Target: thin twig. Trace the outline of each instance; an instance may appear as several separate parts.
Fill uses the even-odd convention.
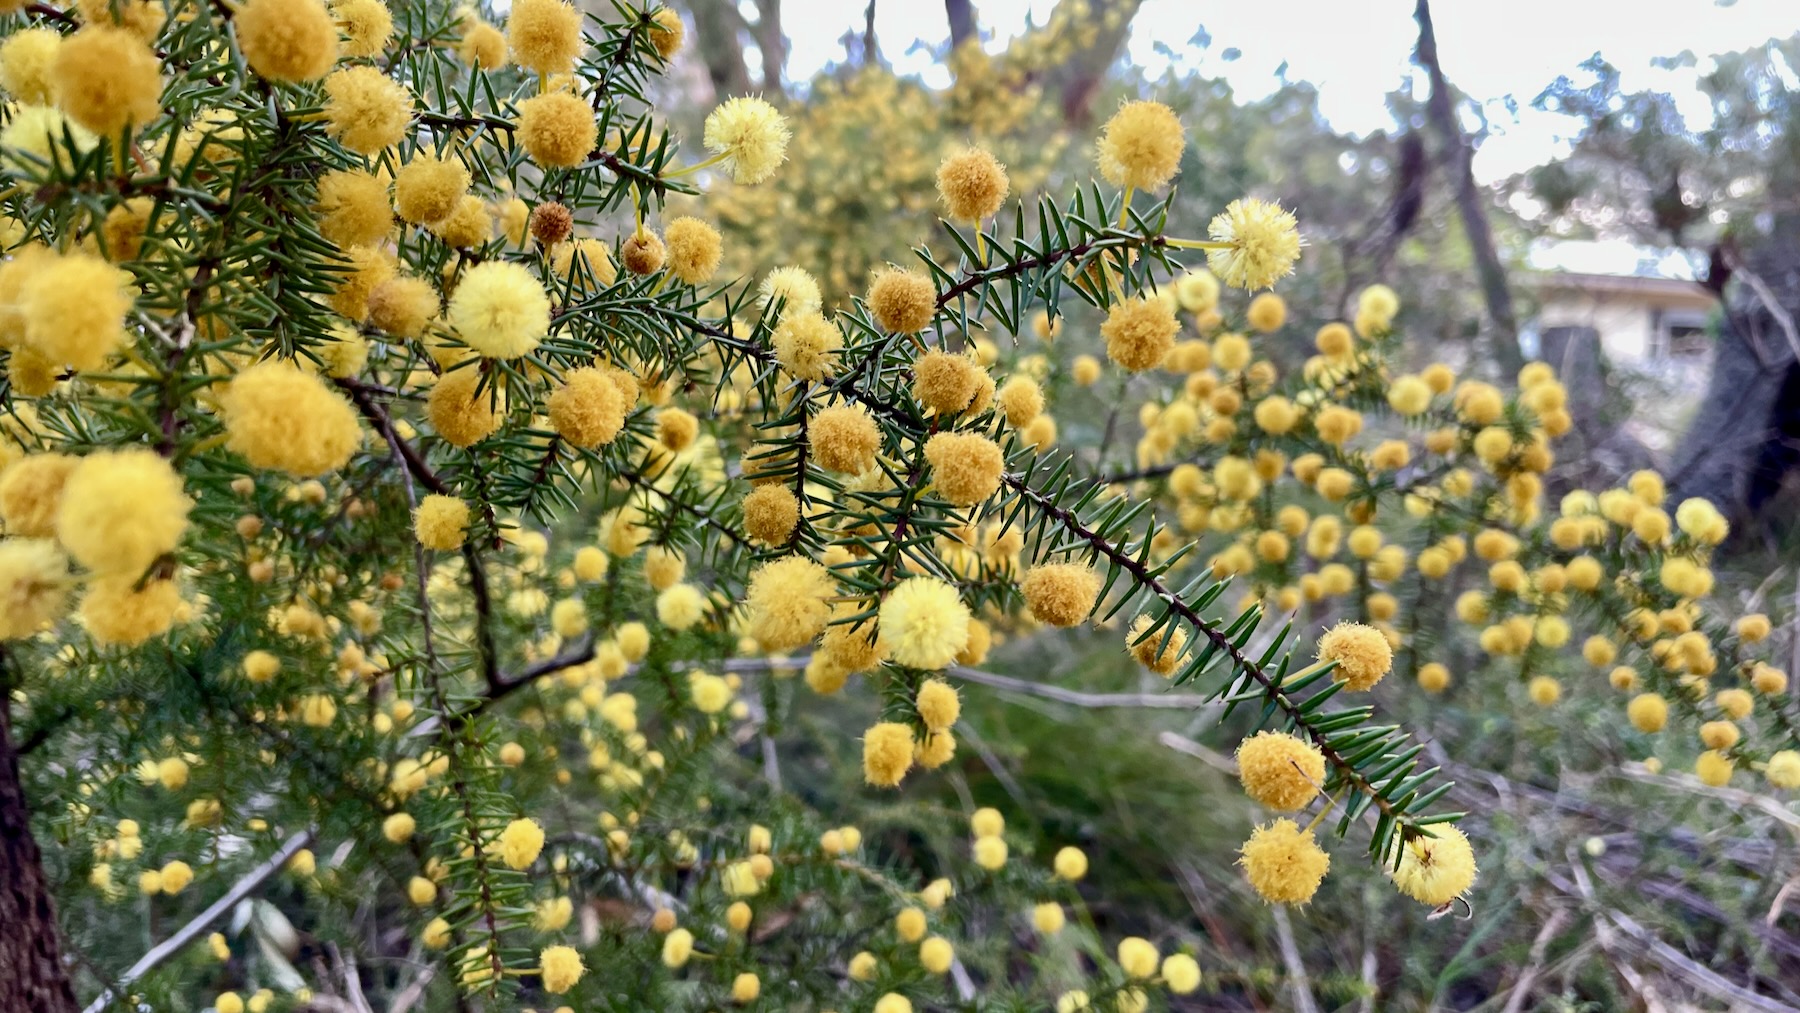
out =
[[[1281,905],[1276,905],[1271,909],[1276,927],[1279,944],[1289,977],[1290,1007],[1297,1013],[1318,1013],[1318,1008],[1313,998],[1310,981],[1285,908]]]

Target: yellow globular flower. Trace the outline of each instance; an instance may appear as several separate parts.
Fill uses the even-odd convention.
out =
[[[664,965],[672,969],[678,969],[686,965],[693,952],[694,940],[690,931],[684,928],[674,928],[664,939],[661,952],[661,959]]]
[[[451,215],[471,185],[469,172],[457,157],[440,158],[420,151],[400,167],[394,178],[395,209],[403,220],[415,224],[435,222]]]
[[[1171,621],[1152,631],[1155,620],[1151,615],[1140,615],[1134,621],[1127,636],[1127,650],[1139,663],[1152,672],[1165,678],[1170,677],[1186,658],[1187,633],[1178,622]]]
[[[1276,204],[1253,198],[1232,201],[1209,225],[1209,236],[1213,241],[1228,244],[1226,248],[1208,250],[1209,268],[1227,284],[1249,290],[1269,287],[1290,273],[1299,257],[1302,243],[1294,216]]]
[[[59,618],[66,609],[68,593],[72,582],[66,556],[51,540],[39,538],[10,538],[0,542],[0,641],[27,638],[35,634],[40,627]]]
[[[767,545],[780,545],[788,542],[797,526],[799,518],[799,503],[793,492],[783,485],[766,484],[756,487],[744,497],[741,505],[746,533],[754,540]]]
[[[1303,904],[1310,900],[1329,871],[1331,857],[1319,847],[1310,830],[1302,830],[1292,819],[1280,818],[1266,825],[1256,827],[1247,841],[1242,845],[1238,864],[1243,867],[1247,880],[1258,895],[1270,903]]]
[[[973,506],[985,501],[998,490],[1004,468],[1004,457],[998,445],[988,438],[970,433],[937,433],[925,445],[925,456],[931,467],[931,480],[936,491],[954,506]]]
[[[1163,960],[1161,968],[1161,977],[1171,993],[1178,995],[1188,995],[1197,990],[1201,982],[1202,976],[1201,970],[1196,960],[1189,954],[1173,954]]]
[[[978,866],[990,872],[998,871],[1004,867],[1009,855],[1009,848],[1004,838],[997,836],[984,836],[976,839],[972,846],[972,857]]]
[[[343,50],[345,55],[354,58],[369,58],[382,55],[393,34],[393,22],[391,12],[382,0],[334,0],[332,13],[341,26],[344,38]]]
[[[679,14],[672,7],[661,7],[652,16],[652,23],[648,35],[650,41],[660,57],[665,61],[671,60],[680,49],[685,37],[685,28]]]
[[[562,994],[574,987],[584,975],[586,968],[579,953],[571,947],[564,945],[554,945],[546,948],[540,952],[539,973],[544,990],[553,994]]]
[[[1554,677],[1542,675],[1532,677],[1527,686],[1528,695],[1535,704],[1546,707],[1553,705],[1560,700],[1562,693],[1561,685]]]
[[[510,359],[529,354],[547,334],[550,326],[550,302],[542,286],[522,265],[501,261],[488,261],[471,268],[464,276],[450,299],[446,317],[461,339],[480,355],[492,358]]]
[[[940,732],[953,726],[960,714],[960,699],[954,687],[939,679],[923,680],[915,695],[915,710],[929,731]]]
[[[1158,367],[1173,347],[1179,324],[1169,306],[1162,300],[1150,295],[1116,302],[1101,327],[1108,358],[1120,367],[1132,372],[1139,372]]]
[[[1449,685],[1451,681],[1449,670],[1442,663],[1432,662],[1420,666],[1417,675],[1417,680],[1420,687],[1428,693],[1436,694],[1444,691]]]
[[[757,184],[771,178],[786,158],[786,148],[791,135],[784,118],[773,106],[760,98],[741,96],[727,100],[714,109],[705,119],[703,141],[707,149],[722,157],[734,181],[740,184]]]
[[[47,27],[33,27],[14,32],[0,44],[0,87],[21,103],[34,106],[47,106],[54,102],[50,73],[64,36]]]
[[[697,624],[703,616],[706,606],[705,595],[691,584],[681,583],[662,591],[656,598],[657,619],[664,625],[676,630],[685,630]]]
[[[63,41],[50,68],[50,80],[57,105],[78,124],[108,138],[119,138],[128,125],[139,131],[160,113],[162,81],[159,61],[146,43],[130,30],[96,23],[85,27]]]
[[[497,840],[497,848],[500,859],[511,869],[523,870],[531,866],[537,859],[545,841],[545,833],[537,822],[527,817],[511,821],[504,829]]]
[[[717,271],[722,259],[722,240],[717,230],[707,222],[691,217],[680,217],[669,222],[665,230],[665,242],[669,269],[680,280],[689,285],[698,285],[709,281]]]
[[[480,370],[472,368],[447,370],[432,386],[427,398],[426,414],[436,432],[453,445],[460,447],[471,446],[492,434],[499,426],[501,420],[490,399],[490,391],[477,389],[481,378]]]
[[[250,0],[236,12],[232,20],[240,48],[250,68],[263,77],[282,82],[300,82],[316,80],[330,73],[338,58],[339,32],[331,14],[319,0]]]
[[[1046,564],[1030,567],[1021,578],[1020,588],[1030,613],[1041,622],[1060,627],[1071,627],[1083,622],[1094,609],[1102,584],[1099,574],[1091,567],[1079,564]]]
[[[929,670],[941,669],[951,664],[968,643],[971,615],[954,587],[935,578],[920,576],[901,581],[884,599],[879,610],[879,632],[894,663],[905,667]]]
[[[1140,937],[1126,937],[1118,943],[1116,952],[1120,968],[1128,977],[1140,979],[1154,977],[1158,971],[1160,956],[1154,944]]]
[[[1760,613],[1752,613],[1740,617],[1735,624],[1735,631],[1741,640],[1747,643],[1760,643],[1770,635],[1773,628],[1768,617]],[[4,486],[4,478],[0,476],[0,510],[3,510]]]
[[[1473,885],[1477,872],[1475,857],[1466,835],[1452,824],[1437,824],[1430,827],[1433,837],[1417,836],[1409,840],[1396,840],[1395,845],[1399,852],[1398,864],[1388,860],[1388,874],[1402,893],[1432,908],[1442,907],[1463,894]]]
[[[1288,733],[1264,731],[1245,739],[1239,746],[1236,754],[1240,780],[1247,794],[1262,804],[1281,811],[1291,811],[1303,808],[1317,795],[1325,778],[1324,756],[1316,746]]]
[[[909,726],[895,722],[881,722],[869,728],[864,735],[863,769],[866,783],[879,787],[893,787],[899,784],[912,764],[914,755],[914,739],[912,730]]]
[[[777,362],[787,373],[797,379],[816,382],[832,376],[836,370],[837,356],[843,346],[843,334],[835,324],[816,311],[808,310],[797,312],[784,312],[770,340]]]
[[[580,98],[565,91],[551,91],[527,99],[518,105],[518,139],[533,162],[545,168],[573,168],[585,162],[594,150],[598,137],[598,127],[592,108]]]
[[[808,438],[813,457],[820,466],[828,470],[858,475],[873,466],[875,455],[881,444],[881,433],[867,410],[859,405],[834,405],[818,412],[810,421]],[[951,434],[940,434],[939,438]]]
[[[0,470],[0,520],[9,536],[23,538],[43,538],[54,535],[56,513],[61,501],[64,484],[79,462],[79,458],[57,453],[39,453],[27,456]]]
[[[581,29],[582,14],[576,7],[561,0],[517,0],[510,8],[506,33],[513,60],[522,67],[542,76],[565,74],[572,72],[584,46]]]
[[[15,303],[24,324],[22,344],[53,364],[65,364],[80,372],[101,369],[125,341],[124,317],[131,304],[120,269],[101,257],[79,252],[29,260],[27,284]]]
[[[824,630],[831,617],[830,598],[837,593],[837,585],[828,569],[807,557],[795,555],[764,563],[752,574],[746,594],[749,616],[748,631],[767,651],[784,651],[812,642]]]
[[[1723,787],[1730,781],[1735,769],[1735,765],[1729,756],[1717,750],[1709,749],[1699,754],[1696,760],[1694,771],[1697,778],[1704,784],[1714,787]]]
[[[952,222],[977,222],[991,216],[999,210],[1009,192],[1010,184],[1005,168],[990,152],[980,148],[970,148],[946,157],[939,166],[936,175],[937,192]]]
[[[919,949],[919,958],[921,966],[930,973],[943,974],[949,970],[954,958],[954,948],[949,941],[939,936],[930,936],[922,942]]]
[[[436,900],[439,892],[437,884],[428,878],[420,876],[414,876],[407,882],[407,891],[408,899],[416,906],[427,906]]]
[[[318,377],[282,360],[268,360],[239,373],[230,383],[220,401],[224,416],[228,448],[243,455],[253,467],[281,470],[299,477],[314,477],[343,467],[363,439],[358,414],[344,398],[327,388]]]
[[[415,538],[426,548],[441,551],[455,550],[462,546],[466,538],[471,515],[469,504],[455,496],[428,494],[420,500],[413,517]]]
[[[871,312],[882,328],[893,333],[919,333],[930,324],[936,308],[936,292],[930,278],[917,270],[885,268],[877,271],[869,289],[867,300]]]
[[[83,458],[65,480],[56,517],[56,536],[72,558],[92,571],[105,574],[125,574],[134,579],[160,556],[174,550],[188,526],[187,516],[193,502],[185,495],[181,479],[163,458],[149,450],[130,449],[115,451],[98,451]]]
[[[1771,785],[1778,788],[1791,789],[1800,788],[1800,752],[1791,749],[1778,751],[1771,756],[1764,769],[1764,775]]]
[[[359,154],[372,156],[405,138],[412,114],[412,97],[406,87],[371,66],[358,65],[337,70],[329,74],[324,83],[326,101],[323,109],[328,133]]]
[[[1319,660],[1338,663],[1332,678],[1347,684],[1348,689],[1355,691],[1370,689],[1386,675],[1392,666],[1392,648],[1387,639],[1378,629],[1359,623],[1342,622],[1319,638],[1317,653]]]
[[[1287,307],[1285,301],[1273,292],[1266,292],[1253,297],[1246,311],[1246,322],[1255,330],[1262,333],[1270,333],[1276,331],[1285,323],[1287,316]]]
[[[1151,101],[1129,101],[1104,124],[1097,148],[1098,167],[1103,177],[1116,186],[1155,191],[1167,184],[1178,171],[1185,144],[1183,129],[1172,109],[1162,103]]]
[[[393,228],[393,210],[389,199],[387,183],[371,173],[358,169],[332,170],[319,178],[315,208],[319,215],[319,230],[324,237],[342,248],[374,244],[385,237]]]

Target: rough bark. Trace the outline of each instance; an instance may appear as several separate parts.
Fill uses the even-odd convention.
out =
[[[39,1013],[73,1013],[77,1008],[72,987],[60,954],[59,930],[41,856],[30,829],[29,811],[22,789],[18,759],[12,740],[7,688],[0,681],[0,1010]]]
[[[1738,526],[1754,518],[1781,490],[1800,457],[1800,362],[1795,358],[1800,339],[1788,330],[1800,313],[1800,236],[1788,236],[1778,229],[1740,262],[1728,257],[1733,269],[1726,314],[1716,340],[1712,373],[1704,399],[1673,458],[1669,482],[1677,497],[1702,496],[1712,501]]]
[[[706,65],[717,99],[749,93],[752,88],[742,37],[749,27],[732,0],[692,0],[689,7],[695,22],[695,36],[700,54]]]
[[[977,24],[971,0],[945,0],[945,8],[951,35],[951,45],[953,49],[959,47],[965,42],[977,38]]]
[[[1552,475],[1551,492],[1558,493],[1577,487],[1587,488],[1623,482],[1633,471],[1656,466],[1654,456],[1643,443],[1623,428],[1623,422],[1630,417],[1632,406],[1611,379],[1597,330],[1591,327],[1557,327],[1544,330],[1541,341],[1541,359],[1553,367],[1568,393],[1568,400],[1574,407],[1574,428],[1557,443],[1558,456],[1572,465],[1567,475],[1560,469]]]
[[[1502,369],[1512,376],[1524,364],[1519,342],[1518,323],[1504,267],[1497,254],[1482,194],[1472,172],[1473,146],[1457,121],[1451,88],[1441,64],[1428,0],[1416,0],[1415,17],[1420,29],[1415,59],[1427,72],[1431,86],[1426,111],[1442,143],[1441,155],[1453,187],[1455,200],[1476,265],[1477,276],[1491,322],[1494,353]]]
[[[753,30],[761,58],[762,87],[766,95],[772,99],[786,95],[784,79],[787,44],[782,25],[781,0],[757,0],[758,20]]]
[[[1064,119],[1072,128],[1086,127],[1094,117],[1093,101],[1100,90],[1129,33],[1131,22],[1143,0],[1088,0],[1085,19],[1095,23],[1095,34],[1091,44],[1079,50],[1064,64],[1050,74],[1050,85],[1059,96]]]

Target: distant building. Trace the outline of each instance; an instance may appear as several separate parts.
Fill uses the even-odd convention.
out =
[[[1528,339],[1548,328],[1577,326],[1594,328],[1610,363],[1659,376],[1704,382],[1710,370],[1711,339],[1708,330],[1717,302],[1696,280],[1694,265],[1684,251],[1643,247],[1616,241],[1560,241],[1537,244],[1528,254],[1528,265],[1536,272],[1526,277],[1540,307]]]
[[[1591,328],[1597,335],[1609,369],[1607,391],[1627,406],[1626,430],[1643,445],[1657,452],[1669,451],[1703,396],[1712,371],[1714,344],[1712,329],[1718,302],[1696,279],[1695,264],[1686,251],[1645,247],[1617,241],[1560,241],[1535,244],[1527,256],[1528,271],[1521,279],[1537,306],[1537,313],[1521,334],[1521,346],[1528,356],[1540,355],[1541,335],[1555,328]]]

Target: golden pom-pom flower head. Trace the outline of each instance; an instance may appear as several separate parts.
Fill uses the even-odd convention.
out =
[[[1151,101],[1132,101],[1124,104],[1105,125],[1097,146],[1097,160],[1101,175],[1116,186],[1147,190],[1159,189],[1170,181],[1178,170],[1185,143],[1183,129],[1172,109],[1162,103]]]
[[[192,501],[185,495],[181,478],[162,457],[147,449],[99,451],[84,457],[65,480],[56,518],[56,537],[73,559],[90,570],[102,574],[125,574],[135,579],[159,557],[174,550],[187,528]]]
[[[828,470],[850,474],[860,474],[874,465],[875,456],[881,445],[880,431],[866,409],[859,405],[834,405],[821,410],[812,418],[808,431],[809,446],[818,465]]]
[[[1040,621],[1057,627],[1073,627],[1084,621],[1094,608],[1101,589],[1101,578],[1092,567],[1080,564],[1061,563],[1034,566],[1027,570],[1020,581],[1020,588],[1030,613]]]
[[[746,594],[749,613],[748,631],[766,651],[785,651],[811,642],[824,630],[831,617],[830,598],[837,593],[836,582],[825,567],[805,556],[789,556],[762,565],[752,576]]]
[[[935,311],[936,292],[930,279],[918,271],[895,268],[886,268],[877,272],[868,292],[868,304],[876,320],[885,330],[895,333],[917,333],[929,326]]]
[[[1319,847],[1310,830],[1302,830],[1293,820],[1282,818],[1254,829],[1250,838],[1241,848],[1239,861],[1252,888],[1268,903],[1303,904],[1312,898],[1330,868],[1330,857]]]
[[[665,242],[669,268],[682,282],[692,285],[701,284],[711,279],[719,267],[722,257],[722,240],[718,231],[705,221],[691,217],[681,217],[669,222],[665,232]]]
[[[1397,838],[1398,865],[1389,857],[1389,876],[1402,893],[1431,907],[1442,907],[1463,894],[1473,885],[1477,872],[1475,857],[1467,837],[1461,830],[1450,824],[1436,824],[1430,827],[1431,837],[1420,835],[1404,841]]]
[[[784,118],[772,105],[759,97],[740,96],[728,100],[717,107],[706,118],[702,141],[723,163],[735,182],[742,184],[757,184],[771,178],[786,158],[786,148],[791,135]]]
[[[15,538],[0,541],[0,641],[31,637],[43,624],[57,620],[64,613],[71,582],[67,558],[54,542],[45,538]]]
[[[793,534],[799,519],[799,503],[793,492],[783,485],[766,484],[755,487],[742,501],[745,531],[754,540],[767,545],[784,545]]]
[[[139,131],[160,113],[162,81],[159,62],[146,43],[131,31],[107,25],[89,25],[64,41],[58,48],[49,74],[57,105],[82,126],[104,136],[118,138],[128,125]]]
[[[272,360],[253,366],[233,378],[221,399],[229,449],[243,455],[253,467],[280,470],[299,477],[314,477],[343,467],[362,440],[358,414],[345,399],[326,387],[318,377],[286,361]]]
[[[14,32],[0,44],[0,88],[25,105],[48,105],[53,101],[51,71],[64,36],[48,27],[33,27]]]
[[[953,505],[967,507],[984,502],[998,490],[1004,469],[1004,456],[998,445],[986,437],[971,433],[938,433],[926,442],[925,455],[931,469],[931,479],[935,490]]]
[[[571,73],[583,47],[580,10],[562,0],[517,0],[510,7],[506,35],[513,59],[522,67],[543,76]]]
[[[1248,290],[1266,288],[1290,274],[1299,257],[1302,243],[1294,215],[1273,203],[1254,198],[1244,198],[1230,203],[1209,225],[1209,238],[1226,246],[1208,251],[1209,268],[1227,284]]]
[[[528,818],[512,820],[503,830],[496,841],[496,853],[509,868],[523,871],[535,862],[542,849],[545,839],[544,830],[536,821]]]
[[[456,497],[438,494],[429,494],[422,498],[414,512],[414,533],[420,544],[429,549],[444,551],[460,548],[465,541],[472,511],[466,502]]]
[[[462,278],[450,300],[446,316],[460,338],[483,357],[508,359],[530,354],[548,333],[550,322],[550,301],[543,288],[527,269],[518,264],[502,261],[488,261],[471,268]]]
[[[546,406],[550,421],[559,435],[576,447],[589,448],[612,442],[623,427],[627,408],[616,382],[607,374],[596,367],[582,367],[565,372],[563,384],[547,398]]]
[[[937,170],[936,179],[938,193],[950,220],[957,222],[977,222],[996,214],[1010,190],[1010,183],[1004,166],[988,151],[978,148],[970,148],[945,158]]]
[[[540,166],[554,168],[572,168],[585,162],[595,146],[598,136],[598,127],[592,109],[578,97],[566,91],[550,91],[528,99],[518,104],[518,139],[533,162]]]
[[[1338,663],[1332,677],[1354,691],[1370,689],[1386,675],[1392,666],[1392,648],[1384,633],[1373,627],[1355,622],[1343,622],[1329,630],[1319,640],[1316,653],[1320,661]]]
[[[356,153],[371,156],[399,142],[405,137],[412,115],[412,96],[404,86],[370,66],[354,66],[332,72],[324,82],[326,100],[323,111],[328,133]]]
[[[914,735],[909,726],[895,722],[881,722],[868,729],[864,737],[864,775],[868,784],[879,787],[893,787],[898,785],[912,765],[914,753]]]
[[[1271,808],[1283,811],[1302,809],[1316,797],[1325,778],[1325,759],[1317,747],[1287,733],[1264,731],[1243,740],[1237,751],[1240,781],[1250,797]]]
[[[316,80],[330,73],[337,60],[339,45],[338,29],[331,14],[319,0],[251,0],[236,12],[233,21],[240,49],[252,70],[271,81],[300,82]]]
[[[836,325],[815,310],[803,310],[798,312],[784,312],[771,338],[777,363],[794,378],[816,382],[833,375],[836,369],[837,355],[843,346],[843,334]]]
[[[545,991],[555,994],[565,994],[581,980],[586,969],[580,954],[574,948],[564,945],[546,947],[540,954],[539,969],[540,979]]]
[[[902,581],[883,600],[879,614],[880,634],[893,662],[906,667],[930,670],[941,669],[951,664],[968,643],[970,616],[955,587],[935,578],[921,576]],[[909,738],[908,755],[910,760],[911,743]]]
[[[1160,366],[1172,348],[1179,324],[1168,304],[1161,299],[1147,295],[1115,303],[1101,327],[1108,358],[1121,367],[1132,372],[1140,372]]]

